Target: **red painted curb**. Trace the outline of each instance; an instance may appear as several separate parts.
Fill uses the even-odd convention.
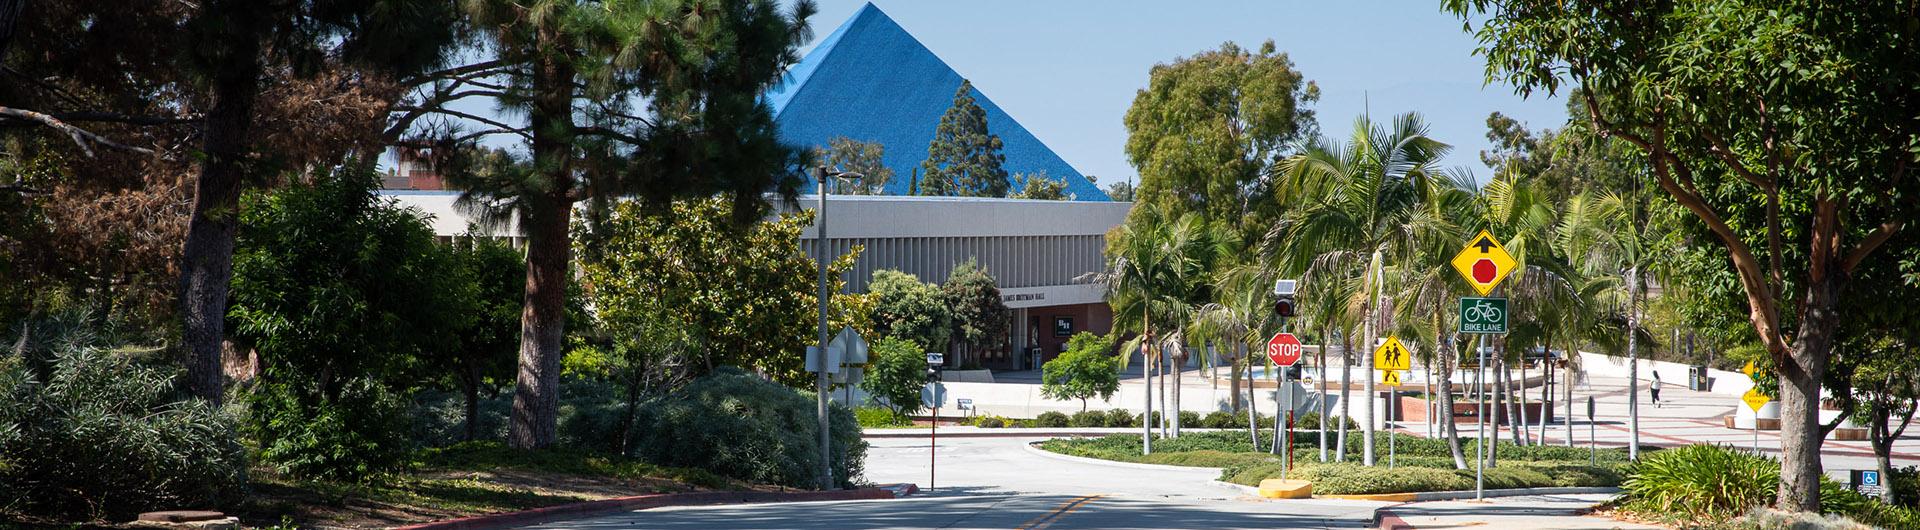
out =
[[[1413,530],[1417,528],[1385,509],[1381,509],[1376,512],[1377,522],[1375,526],[1376,530]]]
[[[815,491],[803,492],[753,492],[749,491],[707,492],[640,495],[552,506],[522,511],[481,515],[398,527],[394,530],[487,530],[539,524],[595,514],[648,509],[657,507],[726,504],[894,499],[895,492],[879,488],[864,488],[853,490]]]

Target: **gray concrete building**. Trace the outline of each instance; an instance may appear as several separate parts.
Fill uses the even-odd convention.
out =
[[[926,282],[942,283],[956,266],[974,258],[996,278],[1003,301],[1011,310],[1008,347],[979,357],[981,367],[996,369],[1031,369],[1060,353],[1070,335],[1082,331],[1105,333],[1111,330],[1112,312],[1104,301],[1104,288],[1081,279],[1104,268],[1105,234],[1124,221],[1131,203],[947,197],[830,195],[827,202],[825,248],[837,256],[858,245],[865,249],[844,279],[851,292],[865,292],[874,270],[893,269],[913,274]],[[448,242],[464,237],[506,238],[518,244],[523,240],[513,225],[476,229],[470,214],[455,206],[457,191],[388,191],[381,194],[429,216],[435,233]],[[817,260],[821,243],[818,222],[802,234],[801,249]],[[794,205],[779,205],[781,212],[796,207],[812,210],[819,204],[817,195],[804,195]]]

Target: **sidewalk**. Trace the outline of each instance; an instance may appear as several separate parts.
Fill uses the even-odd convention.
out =
[[[1611,499],[1613,494],[1572,494],[1493,498],[1482,501],[1445,501],[1408,503],[1381,509],[1378,513],[1380,521],[1377,527],[1381,530],[1399,530],[1473,527],[1488,530],[1607,530],[1612,529],[1635,530],[1655,530],[1663,527],[1615,520],[1586,514],[1595,506]]]

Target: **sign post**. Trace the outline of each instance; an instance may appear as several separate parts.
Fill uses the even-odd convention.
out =
[[[923,402],[931,408],[933,413],[930,426],[929,481],[927,491],[934,491],[937,465],[937,430],[939,419],[939,408],[946,398],[944,384],[938,379],[938,367],[944,363],[944,354],[939,352],[927,352],[926,359],[928,364],[927,373],[930,384],[923,388]]]
[[[1760,392],[1757,387],[1751,389],[1742,396],[1742,400],[1754,411],[1753,440],[1753,451],[1755,455],[1760,454],[1759,438],[1758,417],[1759,410],[1772,400],[1770,397]]]
[[[1298,362],[1302,355],[1303,346],[1292,333],[1280,332],[1273,336],[1267,346],[1267,355],[1274,363],[1279,373],[1279,383],[1276,388],[1276,431],[1274,444],[1282,448],[1282,480],[1286,479],[1291,463],[1290,431],[1292,410],[1290,389],[1286,386],[1288,369]],[[1281,392],[1286,396],[1285,405],[1281,404]]]
[[[1486,335],[1491,334],[1503,334],[1507,332],[1505,299],[1463,298],[1461,304],[1460,334],[1480,334],[1478,343],[1479,401],[1476,406],[1478,417],[1477,427],[1479,439],[1476,444],[1476,500],[1484,499],[1484,472],[1488,415],[1491,411],[1487,406]],[[1518,263],[1489,231],[1482,229],[1451,261],[1452,267],[1483,297],[1488,297],[1502,281],[1517,268]]]
[[[1394,423],[1398,420],[1399,412],[1400,392],[1399,387],[1403,385],[1403,372],[1399,370],[1382,370],[1382,385],[1393,387],[1391,391],[1394,397],[1387,402],[1387,412],[1389,424],[1388,434],[1389,440],[1389,469],[1393,469],[1395,465],[1396,447],[1396,440],[1393,430]]]

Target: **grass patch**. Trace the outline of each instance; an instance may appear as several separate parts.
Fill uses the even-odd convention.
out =
[[[1474,488],[1474,471],[1456,470],[1445,441],[1400,435],[1396,441],[1395,469],[1386,468],[1387,437],[1376,435],[1376,455],[1379,465],[1369,468],[1357,463],[1361,456],[1360,433],[1349,432],[1348,461],[1320,463],[1316,433],[1296,432],[1293,447],[1297,455],[1289,477],[1313,480],[1317,494],[1362,494],[1469,490]],[[1224,468],[1221,481],[1256,486],[1262,479],[1279,477],[1282,467],[1277,457],[1255,449],[1245,431],[1192,432],[1177,438],[1155,438],[1153,455],[1142,455],[1140,435],[1122,434],[1101,437],[1047,440],[1038,446],[1044,450],[1076,456],[1130,462]],[[1559,447],[1520,447],[1504,441],[1497,446],[1498,464],[1485,470],[1487,488],[1617,486],[1624,480],[1627,461],[1625,451],[1611,450],[1600,451],[1590,466],[1588,450]],[[1473,440],[1463,440],[1463,452],[1470,463],[1475,446]],[[1263,450],[1271,445],[1270,431],[1262,431],[1260,443]]]

